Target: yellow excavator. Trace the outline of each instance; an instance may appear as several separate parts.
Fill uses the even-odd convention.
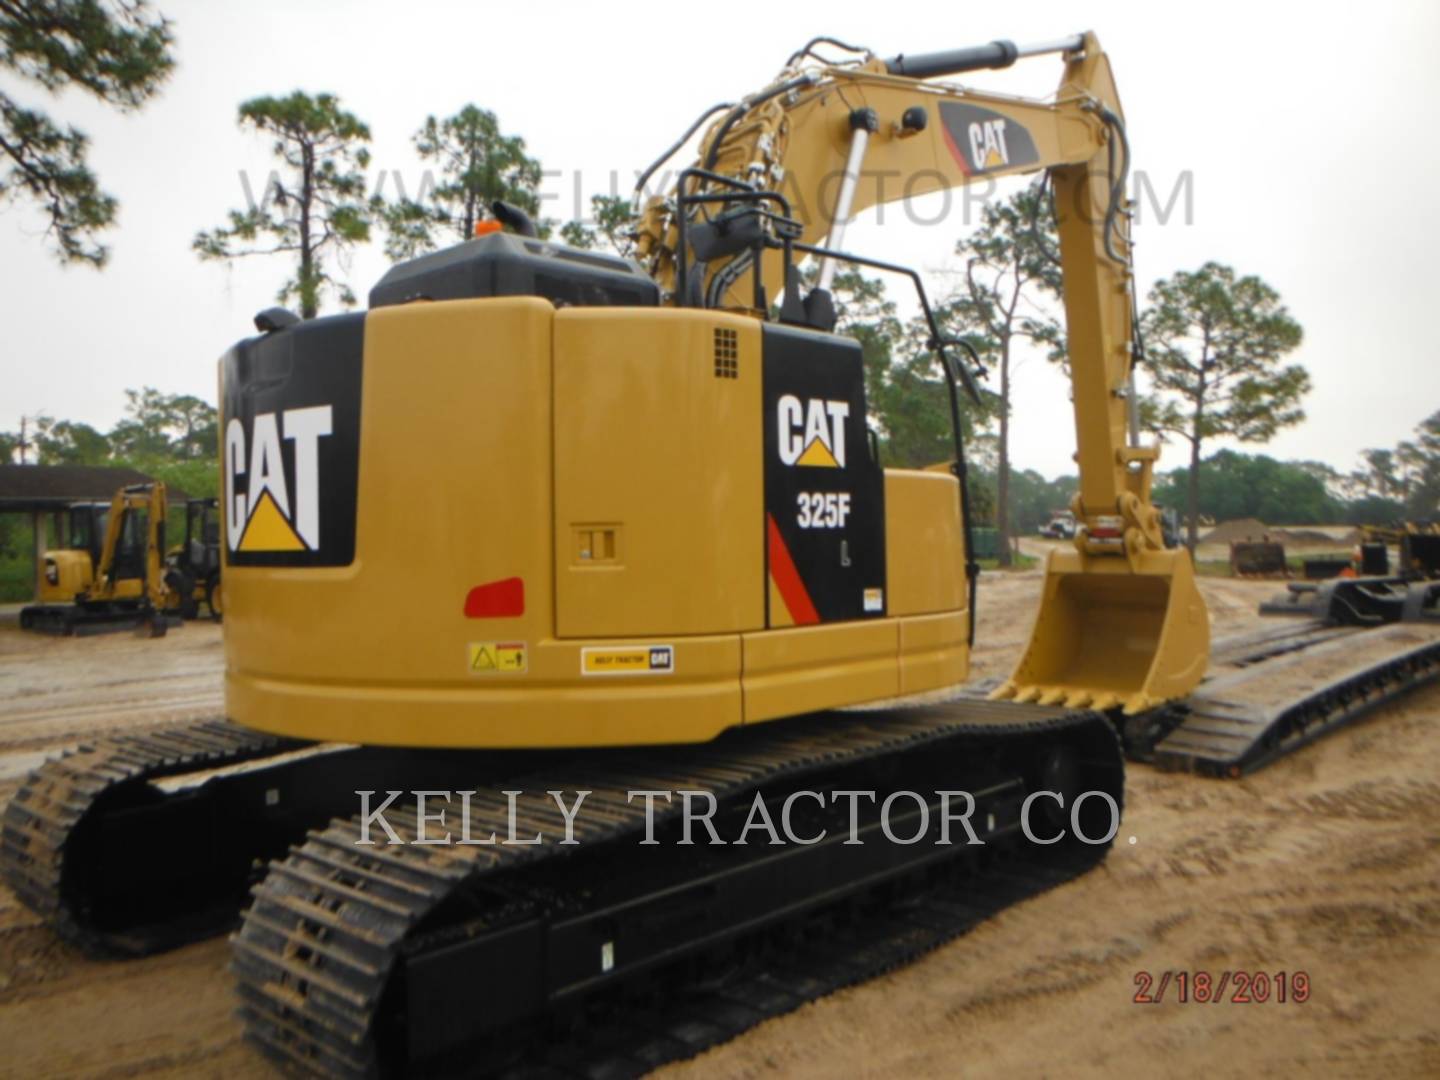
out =
[[[156,482],[121,487],[107,504],[80,504],[70,509],[71,546],[46,552],[40,575],[38,604],[27,606],[20,613],[20,626],[25,629],[67,635],[145,626],[153,636],[163,636],[181,601],[168,581],[165,527],[168,505],[164,483]]]
[[[735,726],[953,685],[966,678],[972,582],[966,580],[960,478],[880,466],[869,441],[859,348],[818,311],[843,249],[843,223],[875,202],[1048,168],[1055,186],[1081,476],[1074,547],[1051,557],[1037,631],[1004,694],[1023,700],[1139,711],[1189,692],[1206,670],[1207,623],[1186,552],[1166,550],[1149,490],[1156,451],[1127,438],[1134,284],[1117,165],[1124,125],[1106,57],[1095,42],[1074,39],[1056,101],[1043,104],[924,83],[948,61],[912,57],[797,70],[728,113],[705,139],[702,166],[683,172],[674,196],[652,201],[639,228],[640,267],[508,232],[396,266],[370,294],[370,312],[294,327],[241,346],[224,363],[228,715],[248,727],[310,739],[425,746],[595,746],[702,741]],[[804,252],[822,260],[818,294],[799,297],[794,262]],[[423,538],[394,507],[403,503],[438,520]],[[412,579],[415,558],[434,569],[422,590]],[[772,289],[784,291],[778,319],[767,319]],[[828,232],[834,255],[813,248]],[[376,632],[380,617],[404,633]]]
[[[233,949],[246,1032],[277,1063],[322,1075],[654,1066],[944,941],[988,913],[1096,865],[1118,828],[1124,769],[1115,720],[1151,718],[1193,692],[1207,669],[1208,625],[1187,552],[1166,549],[1150,490],[1156,452],[1135,438],[1135,285],[1124,186],[1130,151],[1108,59],[1091,33],[1025,47],[1008,42],[890,59],[820,38],[795,53],[767,88],[706,112],[647,176],[702,129],[698,158],[638,219],[635,261],[544,241],[522,212],[496,204],[504,229],[394,267],[370,293],[369,311],[303,321],[274,308],[221,360],[227,720],[98,741],[36,773],[10,804],[0,840],[0,868],[16,894],[68,936],[96,947],[142,952],[215,927],[252,890]],[[1080,473],[1074,544],[1050,556],[1038,618],[1020,664],[992,696],[935,694],[967,679],[977,589],[959,412],[975,372],[931,318],[931,345],[949,387],[956,455],[948,470],[886,469],[870,431],[860,346],[834,330],[833,273],[843,264],[908,275],[931,316],[918,274],[846,249],[846,223],[868,205],[1043,170],[1055,186]],[[1064,65],[1054,98],[1039,102],[930,80],[1058,53]],[[835,929],[818,967],[802,951],[822,925]],[[639,996],[650,1018],[637,1025],[616,1007]],[[803,260],[818,265],[817,286],[801,290]]]

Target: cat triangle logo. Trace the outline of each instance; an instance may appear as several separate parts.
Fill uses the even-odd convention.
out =
[[[777,400],[778,450],[781,462],[788,466],[807,466],[845,469],[846,465],[845,431],[850,409],[849,401],[812,398],[802,401],[798,396],[786,394]]]
[[[227,545],[235,553],[287,552],[321,552],[320,441],[330,436],[333,429],[333,407],[323,405],[255,415],[248,433],[238,417],[230,419],[226,430],[224,464]],[[286,447],[293,470],[291,480],[286,477]]]
[[[306,551],[307,547],[294,531],[277,505],[270,491],[265,490],[251,513],[237,550],[245,552],[272,551]]]
[[[1006,122],[1004,118],[997,117],[982,122],[978,121],[970,124],[968,133],[972,160],[979,171],[1007,167],[1011,162],[1006,136]]]
[[[817,437],[811,441],[805,450],[795,463],[800,466],[839,468],[838,463],[829,449],[822,440]]]

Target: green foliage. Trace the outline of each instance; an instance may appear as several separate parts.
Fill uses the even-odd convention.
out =
[[[1362,497],[1373,498],[1403,504],[1407,486],[1397,464],[1395,451],[1386,449],[1366,449],[1361,453],[1361,467],[1351,474],[1348,482]]]
[[[126,416],[108,433],[102,433],[87,424],[42,416],[35,418],[35,431],[31,441],[38,465],[68,464],[130,466],[178,487],[193,496],[213,496],[218,489],[218,416],[216,408],[191,395],[166,395],[149,386],[139,390],[127,390]]]
[[[1342,520],[1347,524],[1385,526],[1404,520],[1408,517],[1407,505],[1401,500],[1376,496],[1362,496],[1346,501]]]
[[[429,192],[387,203],[377,197],[372,206],[386,229],[386,254],[394,260],[407,259],[447,242],[460,242],[472,238],[476,223],[484,219],[491,204],[498,199],[512,203],[536,218],[539,211],[540,162],[527,155],[524,138],[504,135],[494,113],[470,103],[444,121],[430,115],[412,139],[421,159],[439,169],[441,179]]]
[[[1070,509],[1071,500],[1079,488],[1078,476],[1063,476],[1050,480],[1034,470],[1012,471],[1011,509],[1013,527],[1017,535],[1033,535],[1050,520],[1053,511]]]
[[[109,463],[112,446],[106,436],[87,424],[69,421],[58,421],[43,415],[35,418],[35,434],[31,443],[36,451],[36,461],[40,464],[66,464],[97,465]]]
[[[885,427],[884,460],[894,466],[915,468],[952,460],[955,456],[948,388],[938,363],[928,351],[918,349],[904,354],[901,361],[892,365],[876,399],[876,410]],[[973,416],[962,410],[962,436],[966,427],[973,427]]]
[[[1061,295],[1061,268],[1055,257],[1058,246],[1053,220],[1040,189],[1032,185],[1001,202],[988,202],[983,209],[981,225],[973,235],[957,244],[956,253],[965,260],[964,280],[960,289],[942,306],[943,318],[969,339],[984,360],[994,364],[1005,363],[1014,340],[1025,338],[1047,347],[1053,360],[1063,359],[1065,339],[1048,301]]]
[[[210,458],[202,460],[186,460],[151,463],[145,470],[152,477],[165,483],[168,488],[181,490],[193,498],[219,497],[219,474],[218,451],[213,451]],[[179,527],[183,530],[183,514],[179,520]]]
[[[1404,477],[1407,510],[1410,516],[1416,518],[1433,519],[1440,515],[1440,411],[1431,415],[1416,428],[1416,439],[1403,442],[1397,447],[1396,456]]]
[[[1301,344],[1302,330],[1283,305],[1277,291],[1254,275],[1238,277],[1232,268],[1208,261],[1196,272],[1181,271],[1153,286],[1142,324],[1147,340],[1148,362],[1157,397],[1145,409],[1146,418],[1155,431],[1182,436],[1191,448],[1190,484],[1185,498],[1189,545],[1193,551],[1197,538],[1199,464],[1206,440],[1225,435],[1245,442],[1266,441],[1281,429],[1305,419],[1299,401],[1310,388],[1309,373],[1300,365],[1281,366],[1282,358]]]
[[[113,460],[127,462],[147,471],[151,466],[176,461],[201,461],[215,458],[218,444],[218,416],[215,408],[202,400],[189,395],[164,395],[149,386],[139,391],[127,390],[126,418],[119,422],[108,437]]]
[[[837,330],[856,339],[861,345],[870,415],[878,424],[883,460],[895,467],[921,467],[954,459],[948,387],[937,359],[928,344],[928,328],[918,321],[907,325],[900,320],[881,280],[866,277],[852,266],[838,270],[830,286],[837,314]],[[971,446],[979,427],[989,422],[991,413],[986,409],[975,410],[966,399],[961,408],[962,435]],[[816,273],[812,267],[807,275],[812,282]]]
[[[626,253],[631,247],[630,231],[636,220],[631,200],[622,196],[596,195],[591,198],[592,222],[573,220],[560,226],[561,239],[572,246],[589,249],[603,246],[616,253]]]
[[[74,86],[123,111],[138,108],[157,91],[173,67],[171,24],[139,0],[0,0],[0,68],[56,94]],[[8,166],[0,174],[0,202],[23,196],[37,204],[48,218],[60,261],[103,266],[109,251],[95,236],[113,223],[119,203],[101,189],[87,162],[88,139],[82,131],[55,123],[46,113],[22,105],[6,93],[0,91],[0,159]]]
[[[1251,455],[1226,449],[1220,451],[1201,462],[1198,475],[1198,512],[1220,521],[1252,517],[1270,524],[1321,524],[1345,520],[1348,508],[1328,490],[1326,483],[1310,463],[1283,462],[1264,455]],[[1181,467],[1159,477],[1153,489],[1154,502],[1168,506],[1182,506],[1189,490],[1189,467]]]
[[[1007,541],[1011,529],[1009,438],[1011,376],[1015,344],[1022,339],[1045,348],[1050,359],[1064,362],[1065,346],[1062,324],[1051,314],[1051,301],[1061,293],[1061,270],[1055,254],[1058,246],[1052,215],[1040,187],[1030,186],[1001,202],[986,203],[979,228],[955,250],[965,261],[963,286],[940,308],[939,318],[948,333],[968,337],[984,362],[998,370],[999,385],[994,408],[998,418],[995,479],[996,521]],[[1002,562],[1009,558],[1009,543],[1001,547]]]
[[[830,287],[837,317],[836,330],[859,341],[864,363],[867,398],[871,403],[873,412],[884,412],[876,407],[904,337],[904,326],[897,316],[895,303],[889,299],[883,281],[865,276],[852,265],[837,270]],[[818,278],[818,268],[811,266],[803,274],[806,287],[813,286]]]
[[[1387,507],[1390,511],[1389,517],[1365,523],[1386,524],[1403,519],[1428,521],[1440,518],[1440,410],[1429,416],[1416,427],[1413,439],[1400,441],[1394,449],[1368,449],[1362,452],[1361,467],[1346,478],[1346,486],[1357,496],[1357,501],[1370,505],[1377,514]]]
[[[363,199],[370,132],[365,124],[341,107],[334,94],[310,95],[298,90],[285,97],[258,97],[239,106],[239,126],[273,137],[272,152],[285,165],[284,175],[277,174],[267,186],[261,201],[243,211],[230,210],[227,225],[197,233],[191,245],[202,259],[232,259],[240,256],[284,254],[295,258],[296,272],[278,291],[281,303],[297,300],[304,319],[315,318],[325,293],[333,293],[345,307],[356,303],[351,289],[330,274],[329,263],[356,244],[369,240],[371,206]]]
[[[36,577],[32,558],[27,548],[25,552],[4,550],[0,552],[0,603],[11,603],[31,600],[35,594],[35,585]]]

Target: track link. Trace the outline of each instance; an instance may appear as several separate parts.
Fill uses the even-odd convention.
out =
[[[133,934],[114,934],[94,924],[82,889],[77,887],[76,845],[84,843],[86,825],[95,808],[124,789],[134,789],[156,779],[201,768],[213,768],[269,756],[302,745],[296,741],[248,730],[217,719],[159,728],[140,734],[100,738],[75,746],[33,772],[8,805],[0,829],[0,875],[23,903],[46,919],[64,938],[90,949],[131,953],[147,951],[146,943]],[[171,856],[183,859],[187,854],[176,850]]]
[[[1140,755],[1167,769],[1234,778],[1250,773],[1420,686],[1440,678],[1440,627],[1400,622],[1372,629],[1342,627],[1298,629],[1289,648],[1282,633],[1250,650],[1231,648],[1227,659],[1173,715],[1173,720]]]
[[[573,967],[580,961],[556,955],[566,930],[594,914],[572,895],[601,868],[622,877],[646,825],[643,806],[626,798],[631,790],[709,790],[722,808],[781,781],[820,783],[852,766],[886,762],[903,754],[977,756],[999,746],[1036,766],[1061,743],[1073,755],[1067,776],[1081,790],[1106,790],[1118,804],[1123,797],[1123,761],[1112,726],[1101,714],[1005,703],[968,701],[881,712],[836,713],[739,730],[705,746],[593,755],[514,779],[506,787],[534,793],[555,789],[591,791],[574,824],[575,847],[553,842],[565,825],[555,805],[527,804],[519,816],[517,834],[545,833],[543,845],[485,847],[416,845],[421,826],[412,811],[387,814],[403,843],[364,847],[360,816],[315,830],[263,879],[232,943],[246,1033],[274,1061],[308,1074],[345,1077],[425,1071],[414,1044],[427,1034],[474,1070],[479,1059],[455,1042],[466,1017],[485,1016],[491,1049],[537,1019],[505,994],[548,1001],[573,990],[538,985],[533,956]],[[938,893],[912,910],[829,973],[807,978],[799,989],[769,995],[770,1006],[726,1009],[727,1022],[701,1036],[667,1039],[667,1049],[625,1047],[596,1053],[650,1064],[697,1051],[733,1030],[900,963],[952,936],[1010,901],[1075,875],[1102,859],[1108,846],[1029,848],[1009,875],[970,878],[965,895]],[[706,848],[679,848],[660,897],[713,886],[723,872],[703,867]],[[486,792],[473,799],[474,835],[507,834],[509,805],[502,796]],[[1015,832],[1021,784],[1008,778],[997,783],[987,828]],[[624,960],[597,961],[586,946],[575,953],[594,967],[574,985],[623,984]],[[519,1067],[527,1071],[554,1057],[543,1035],[530,1045]],[[681,810],[677,804],[655,803],[655,828],[673,826]],[[592,1073],[597,1063],[569,1046],[568,1072]],[[497,992],[495,983],[518,973],[525,985]],[[550,935],[538,953],[528,952],[531,933]],[[652,916],[657,937],[673,929],[660,914]],[[485,1001],[458,1001],[467,985]],[[482,948],[492,970],[473,970]],[[858,860],[858,846],[839,853]],[[884,876],[859,861],[860,872]]]

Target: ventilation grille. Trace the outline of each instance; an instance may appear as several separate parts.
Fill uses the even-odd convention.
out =
[[[714,373],[716,378],[738,379],[738,331],[727,328],[715,328],[714,333]]]

